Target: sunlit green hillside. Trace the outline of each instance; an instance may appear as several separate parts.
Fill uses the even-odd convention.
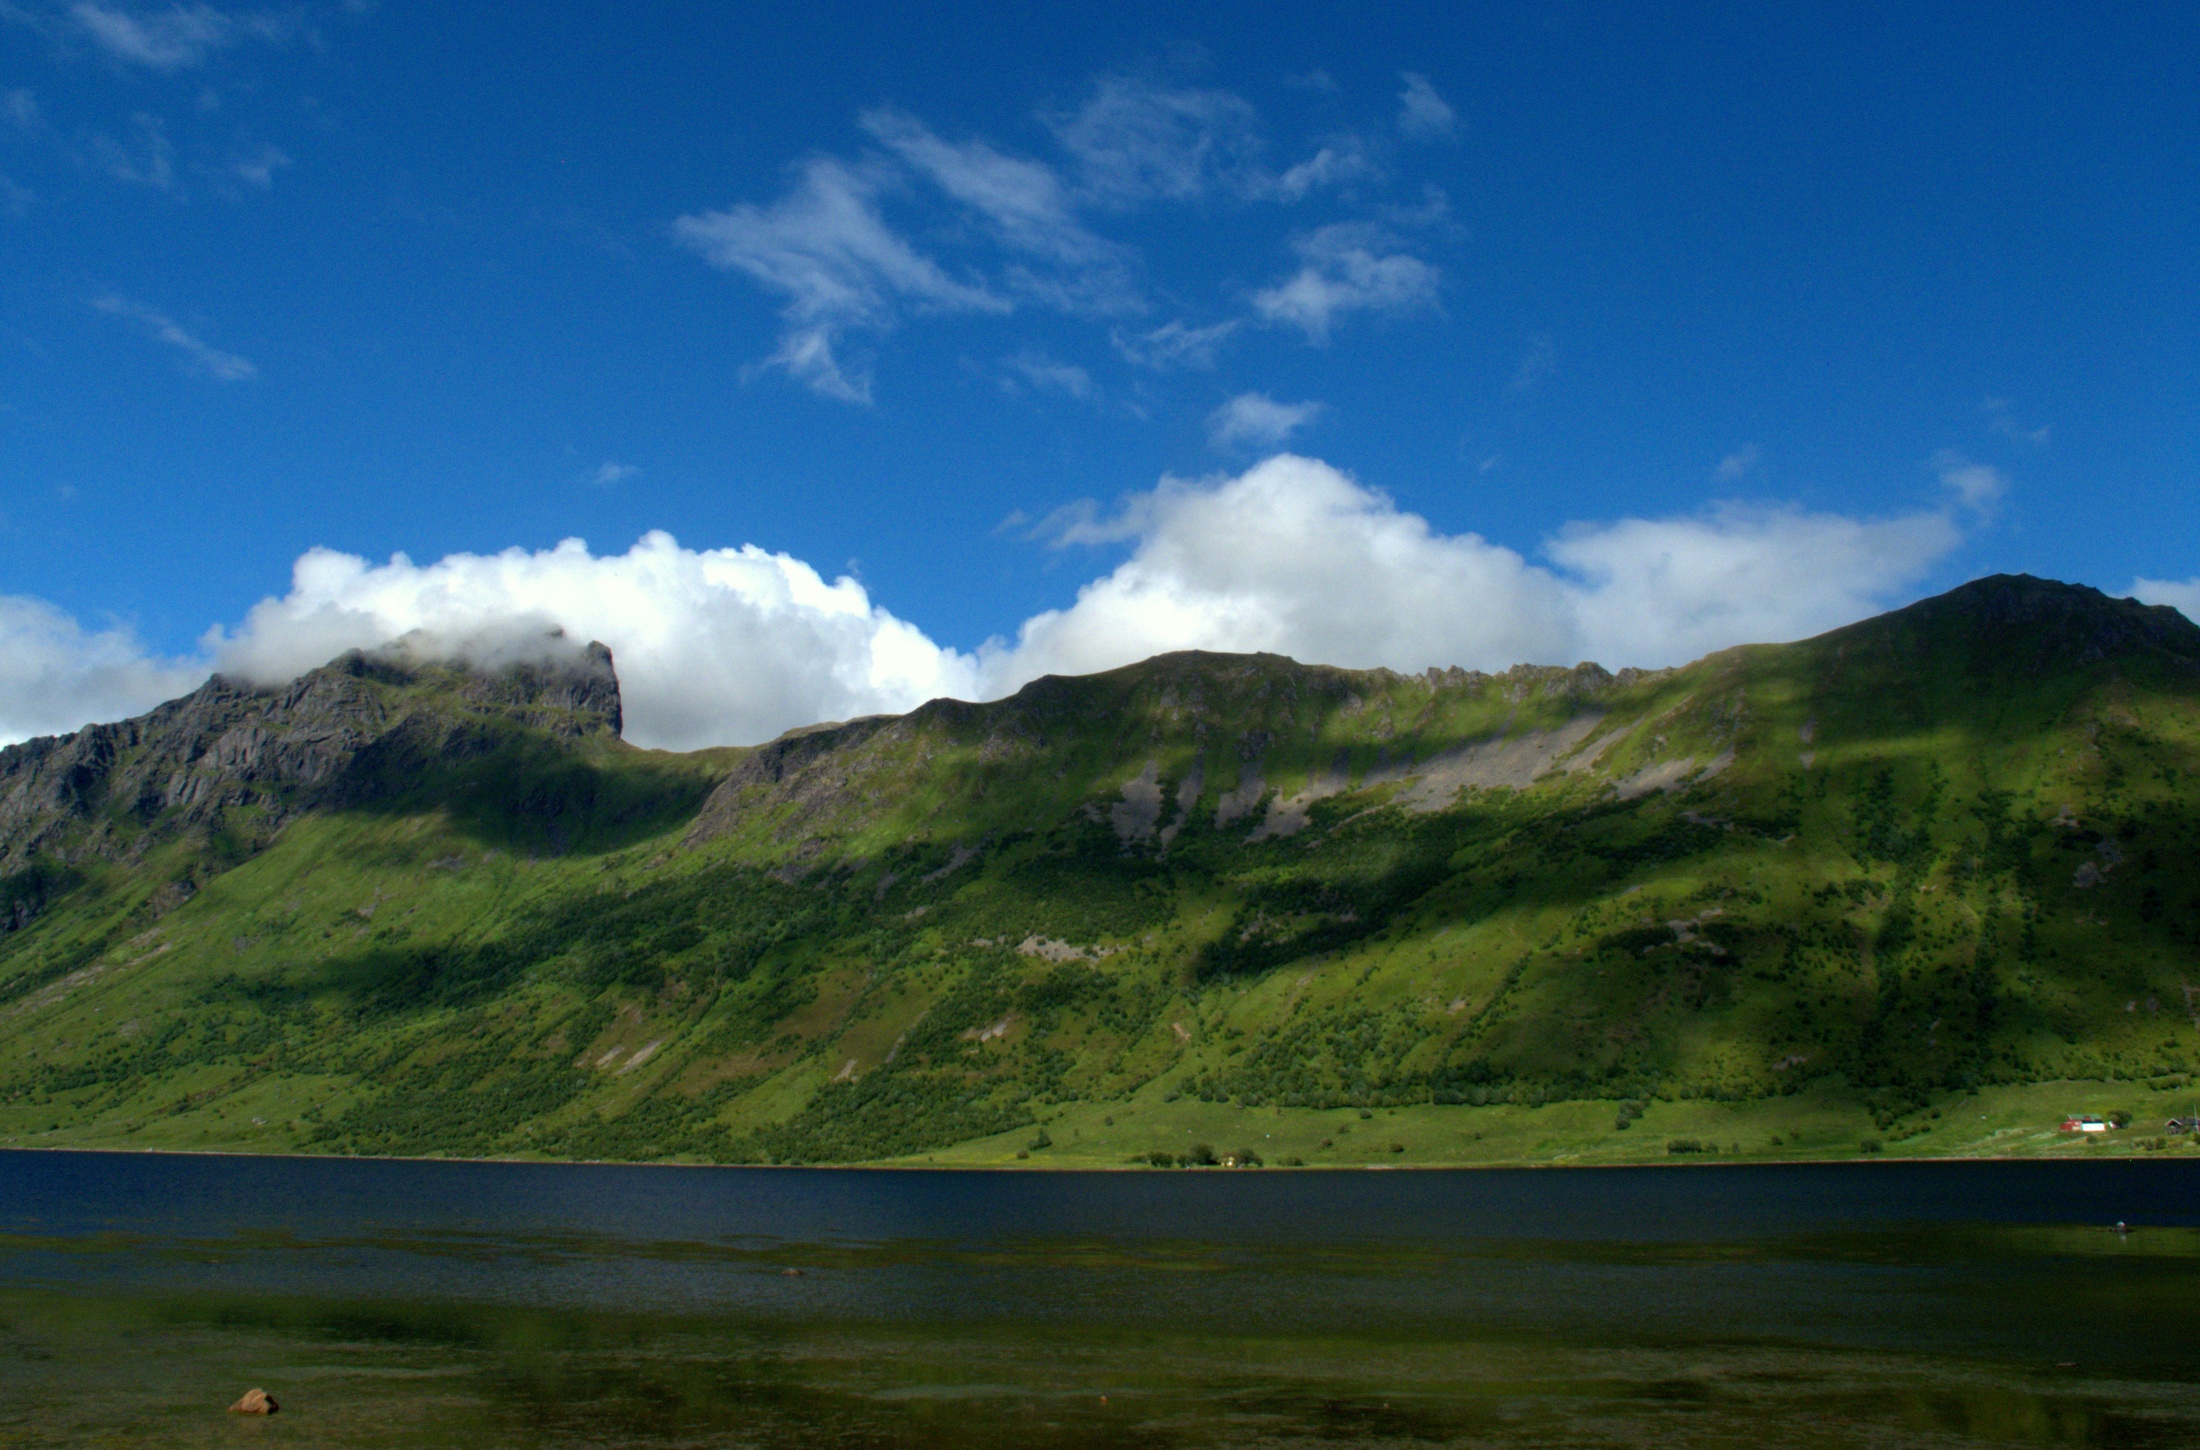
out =
[[[0,751],[0,1086],[0,1139],[25,1144],[696,1160],[1097,1163],[1212,1148],[1315,1163],[1667,1159],[1674,1153],[2124,1152],[2153,1147],[2200,1059],[2200,630],[2176,613],[2029,578],[1995,578],[1805,643],[1735,649],[1672,671],[1349,672],[1264,656],[1175,654],[1095,677],[1040,680],[1010,699],[815,728],[752,750],[669,756],[621,744],[607,657],[487,674],[351,656],[276,695],[217,683],[136,723]],[[2139,1126],[2080,1142],[2053,1129],[2065,1112],[2123,1110]]]

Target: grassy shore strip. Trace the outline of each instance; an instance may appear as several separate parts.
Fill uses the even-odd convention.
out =
[[[1960,1094],[1885,1131],[1838,1091],[1743,1102],[1651,1102],[1624,1130],[1617,1127],[1617,1106],[1607,1102],[1565,1102],[1536,1107],[1427,1106],[1354,1110],[1258,1109],[1190,1100],[1064,1105],[1042,1114],[1040,1124],[921,1154],[851,1166],[1085,1170],[1130,1168],[1155,1151],[1181,1156],[1204,1144],[1218,1156],[1256,1154],[1263,1166],[1359,1169],[1992,1159],[2098,1160],[2200,1153],[2200,1136],[2164,1134],[2163,1120],[2191,1113],[2190,1090],[2127,1082],[2065,1081]],[[295,1127],[224,1119],[218,1129],[171,1119],[134,1132],[100,1124],[40,1131],[26,1128],[19,1110],[0,1112],[0,1148],[325,1157],[302,1149]],[[2058,1127],[2066,1115],[2128,1113],[2131,1126],[2104,1134],[2073,1134]],[[585,1162],[524,1153],[475,1158],[452,1155],[361,1155],[392,1161]],[[661,1162],[692,1165],[706,1160],[673,1157]]]

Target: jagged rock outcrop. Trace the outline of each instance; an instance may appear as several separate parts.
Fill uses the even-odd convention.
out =
[[[618,684],[609,649],[594,643],[554,659],[485,670],[408,658],[402,651],[352,652],[281,687],[260,687],[217,675],[196,691],[134,719],[0,749],[0,886],[0,931],[23,924],[82,859],[128,860],[191,830],[238,822],[248,845],[262,843],[299,811],[356,803],[402,788],[418,765],[482,752],[515,726],[561,740],[618,734],[622,719]]]

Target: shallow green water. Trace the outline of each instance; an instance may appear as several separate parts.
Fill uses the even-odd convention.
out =
[[[1814,1445],[2197,1445],[2200,1434],[2200,1164],[1930,1164],[1564,1172],[984,1174],[700,1170],[0,1154],[0,1445],[599,1446]],[[273,1419],[231,1417],[222,1407],[255,1384],[284,1403]]]

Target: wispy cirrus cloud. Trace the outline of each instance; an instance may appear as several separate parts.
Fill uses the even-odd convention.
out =
[[[1012,304],[980,283],[956,279],[893,231],[879,212],[878,197],[894,178],[827,157],[804,163],[791,193],[767,207],[742,202],[728,209],[683,216],[673,224],[674,236],[714,265],[744,273],[784,299],[785,331],[768,365],[779,366],[823,394],[850,402],[870,402],[872,380],[866,367],[843,360],[838,348],[850,330],[890,327],[903,307],[941,311],[1007,312]]]
[[[1057,392],[1081,401],[1092,399],[1097,391],[1090,374],[1084,367],[1060,361],[1039,350],[1027,350],[1004,360],[1004,384],[1012,393],[1024,386],[1036,391]]]
[[[1517,397],[1532,393],[1557,370],[1558,348],[1554,338],[1547,333],[1537,333],[1530,336],[1523,347],[1521,359],[1506,390],[1508,394]]]
[[[1238,447],[1271,448],[1279,446],[1322,414],[1327,406],[1317,400],[1286,405],[1261,392],[1246,392],[1231,398],[1211,414],[1208,421],[1210,444],[1221,451]]]
[[[1116,350],[1130,362],[1159,371],[1187,369],[1205,370],[1214,367],[1218,350],[1242,325],[1238,319],[1227,319],[1205,327],[1191,328],[1178,319],[1146,332],[1128,333],[1120,329],[1111,334],[1111,341]]]
[[[176,184],[174,149],[161,120],[143,112],[131,117],[136,136],[121,141],[103,131],[93,134],[86,143],[86,151],[93,164],[117,180],[161,191],[174,191]]]
[[[1055,169],[977,140],[949,141],[907,113],[881,107],[861,114],[858,124],[884,149],[853,162],[822,156],[803,164],[788,195],[765,207],[747,203],[681,217],[672,226],[675,237],[720,267],[740,271],[783,299],[784,331],[767,365],[779,367],[825,396],[858,404],[871,402],[873,381],[868,365],[845,355],[852,334],[885,331],[911,312],[1011,313],[1023,301],[1074,314],[1119,315],[1142,310],[1132,250],[1100,236],[1080,216],[1076,199]],[[886,218],[883,202],[891,195],[913,202],[918,189],[928,187],[977,224],[992,247],[984,257],[972,256],[956,276],[905,238]]]
[[[1714,477],[1721,482],[1738,481],[1756,467],[1760,457],[1759,448],[1750,442],[1725,455],[1714,469]]]
[[[1359,187],[1382,181],[1381,147],[1352,132],[1332,133],[1306,158],[1278,173],[1265,162],[1258,113],[1234,93],[1104,74],[1074,107],[1041,116],[1061,153],[1051,158],[1016,154],[984,138],[944,136],[921,118],[891,107],[872,108],[855,118],[870,146],[853,158],[817,156],[799,166],[781,198],[691,213],[672,223],[673,237],[721,268],[742,273],[780,300],[783,328],[764,366],[780,369],[827,397],[860,404],[872,400],[873,377],[861,343],[923,312],[1013,314],[1029,308],[1111,323],[1108,338],[1122,359],[1161,372],[1214,367],[1221,346],[1251,320],[1287,324],[1321,344],[1346,315],[1435,309],[1439,272],[1398,237],[1444,223],[1444,199],[1430,188],[1419,205],[1373,207],[1377,220],[1320,225],[1291,240],[1298,270],[1269,287],[1228,299],[1241,314],[1196,327],[1180,319],[1149,326],[1118,320],[1151,313],[1163,293],[1148,289],[1141,252],[1107,233],[1136,209],[1205,201],[1243,208],[1329,196],[1338,204],[1370,209]]]
[[[0,96],[0,114],[58,158],[71,165],[99,172],[118,182],[143,187],[181,199],[189,194],[188,181],[195,176],[214,194],[236,200],[247,189],[270,189],[277,172],[293,164],[291,156],[272,144],[235,144],[222,149],[203,144],[190,148],[196,159],[180,160],[169,120],[146,111],[132,112],[119,124],[69,133],[50,123],[33,92],[19,88]]]
[[[1130,275],[1131,251],[1098,235],[1084,223],[1057,172],[1042,163],[1005,154],[982,141],[947,142],[904,113],[883,108],[863,114],[862,127],[912,169],[980,218],[1004,248],[1042,263],[1044,272],[1021,269],[1015,275],[1022,287],[1071,310],[1136,311],[1141,304]]]
[[[149,336],[181,353],[193,373],[221,382],[250,381],[258,376],[258,368],[244,357],[212,347],[159,311],[109,293],[94,299],[92,306],[100,312],[132,321],[140,325]]]
[[[1369,147],[1359,136],[1347,134],[1323,142],[1311,157],[1274,176],[1257,175],[1248,186],[1248,194],[1255,198],[1295,203],[1325,188],[1343,188],[1354,182],[1381,176],[1381,168]]]
[[[276,172],[293,164],[290,157],[274,146],[264,144],[252,152],[232,158],[227,167],[228,174],[236,179],[263,190],[271,187]]]
[[[2018,420],[2014,411],[2014,401],[2006,398],[1990,397],[1983,400],[1982,409],[1987,416],[1989,429],[2003,437],[2037,446],[2044,446],[2050,441],[2051,427],[2047,425],[2028,426]]]
[[[1401,75],[1404,87],[1399,96],[1398,129],[1408,137],[1416,139],[1443,139],[1454,135],[1457,123],[1456,114],[1425,75],[1408,72]]]
[[[1362,223],[1338,223],[1317,230],[1293,244],[1302,264],[1291,277],[1251,297],[1256,311],[1266,320],[1298,327],[1316,344],[1326,343],[1337,320],[1356,311],[1399,315],[1438,307],[1440,273],[1434,266],[1400,248],[1383,227]]]
[[[171,72],[199,64],[214,52],[236,40],[239,24],[228,15],[205,4],[173,5],[163,8],[125,8],[82,0],[69,8],[69,14],[83,34],[114,58],[158,71]]]
[[[172,73],[198,66],[223,49],[249,38],[280,43],[296,30],[295,16],[279,12],[228,12],[204,3],[124,4],[106,0],[78,0],[65,10],[70,29],[118,61],[163,73]]]
[[[1081,108],[1050,119],[1058,140],[1071,157],[1085,198],[1118,209],[1154,201],[1188,202],[1217,193],[1245,200],[1297,201],[1315,191],[1375,174],[1378,169],[1365,141],[1350,133],[1329,137],[1308,158],[1276,173],[1267,162],[1258,111],[1233,92],[1163,85],[1138,77],[1117,75],[1098,78]]]
[[[1982,517],[1990,515],[2009,490],[2009,480],[1999,469],[1973,461],[1955,450],[1943,449],[1933,455],[1932,464],[1941,482],[1965,508]]]
[[[1232,92],[1163,85],[1133,76],[1099,77],[1078,109],[1049,118],[1057,139],[1072,159],[1085,194],[1108,205],[1125,206],[1158,199],[1186,202],[1217,188],[1239,190],[1255,178],[1261,145],[1256,109]]]
[[[0,32],[23,30],[47,42],[55,62],[81,76],[87,54],[108,60],[107,88],[61,86],[48,100],[59,107],[50,117],[40,95],[23,86],[0,92],[0,118],[39,141],[50,158],[182,200],[208,194],[233,201],[272,186],[276,173],[294,164],[290,153],[257,137],[252,114],[269,96],[262,77],[242,76],[233,84],[191,73],[213,68],[218,58],[308,38],[319,49],[321,23],[340,9],[357,13],[365,0],[286,0],[264,9],[229,9],[196,0],[0,0]]]

